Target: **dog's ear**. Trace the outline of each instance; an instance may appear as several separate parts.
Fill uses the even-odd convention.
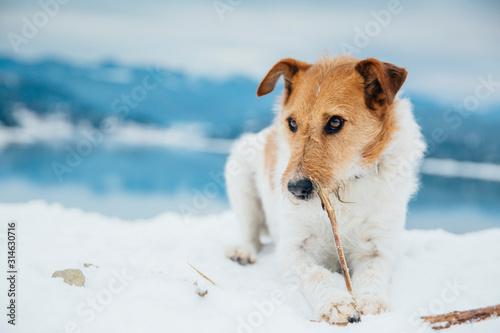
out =
[[[280,61],[273,66],[264,78],[260,84],[257,91],[257,96],[259,97],[268,94],[274,90],[275,86],[281,75],[283,75],[284,79],[284,83],[285,89],[284,95],[285,103],[290,95],[293,89],[292,78],[300,71],[305,71],[312,65],[301,61],[290,58],[287,58]]]
[[[354,69],[363,77],[364,81],[365,103],[371,110],[377,110],[392,104],[397,93],[403,84],[407,76],[407,72],[405,69],[386,62],[381,62],[373,57],[359,62]]]

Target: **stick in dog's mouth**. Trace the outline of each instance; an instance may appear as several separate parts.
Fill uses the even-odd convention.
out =
[[[352,285],[349,273],[344,254],[340,240],[339,232],[336,218],[334,206],[330,197],[328,190],[319,185],[319,183],[313,179],[310,179],[313,183],[317,190],[317,193],[321,201],[323,210],[325,210],[327,213],[331,223],[337,252],[341,266],[345,282],[347,289],[351,295],[353,294],[352,289]]]

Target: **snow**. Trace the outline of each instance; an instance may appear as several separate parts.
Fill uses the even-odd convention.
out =
[[[2,318],[0,332],[289,332],[433,332],[417,319],[420,315],[476,308],[500,303],[500,228],[459,235],[440,230],[406,231],[392,276],[391,293],[392,312],[376,316],[364,316],[361,323],[341,327],[310,321],[316,318],[295,285],[283,283],[293,279],[280,270],[271,244],[265,247],[254,266],[239,266],[223,256],[226,247],[238,243],[238,226],[231,212],[224,212],[217,215],[184,217],[173,213],[165,213],[147,220],[128,221],[39,201],[19,204],[1,204],[0,247],[5,251],[7,221],[18,221],[18,320],[15,331]],[[80,288],[64,284],[60,278],[51,278],[52,272],[69,268],[80,268],[86,277],[85,286]],[[500,319],[493,319],[473,324],[454,327],[446,332],[500,332]],[[215,287],[203,279],[189,266],[188,262],[216,282]],[[195,281],[209,293],[203,298],[196,293]],[[7,289],[6,280],[1,278],[0,286],[2,295]],[[99,266],[83,267],[84,262]],[[2,258],[2,270],[6,271],[5,262]]]

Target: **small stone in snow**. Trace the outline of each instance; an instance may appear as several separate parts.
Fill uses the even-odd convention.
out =
[[[85,281],[85,277],[80,269],[66,269],[64,270],[60,270],[53,273],[52,277],[55,278],[59,277],[63,278],[63,282],[68,284],[71,286],[75,285],[76,286],[82,287],[83,286]]]
[[[89,263],[85,263],[83,264],[84,266],[85,267],[87,268],[93,266],[97,268],[99,268],[99,266]]]
[[[202,289],[199,288],[198,283],[196,280],[193,284],[194,285],[198,288],[196,288],[196,292],[200,297],[204,297],[208,292],[208,290]]]
[[[202,290],[199,288],[196,289],[197,294],[201,297],[203,297],[209,292],[206,290]]]

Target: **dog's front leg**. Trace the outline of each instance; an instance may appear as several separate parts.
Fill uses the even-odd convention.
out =
[[[388,288],[393,261],[393,251],[389,245],[389,241],[368,237],[349,258],[353,280],[353,292],[355,297],[357,308],[362,314],[377,314],[388,311],[390,308],[388,300]]]
[[[300,283],[300,289],[312,308],[317,319],[326,321],[330,323],[341,323],[354,322],[359,320],[359,315],[356,310],[354,300],[350,293],[346,290],[342,276],[338,273],[334,273],[319,264],[318,249],[308,248],[307,241],[309,240],[307,238],[297,243],[290,242],[278,245],[278,254],[281,259],[286,265],[286,270],[285,274],[290,273],[297,277],[296,282]]]

